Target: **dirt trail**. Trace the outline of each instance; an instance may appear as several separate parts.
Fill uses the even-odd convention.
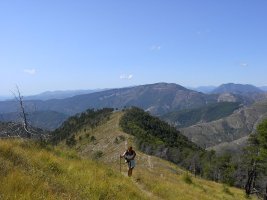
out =
[[[145,187],[145,185],[144,185],[133,178],[131,178],[131,180],[138,188],[140,190],[150,198],[148,199],[159,200],[163,200],[157,196],[155,196],[152,192],[148,191]],[[127,173],[122,172],[123,175],[127,177],[128,177]]]

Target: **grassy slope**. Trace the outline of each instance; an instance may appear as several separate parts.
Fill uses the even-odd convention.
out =
[[[235,188],[229,188],[220,184],[198,178],[192,177],[188,178],[192,180],[191,184],[186,181],[187,173],[171,163],[155,157],[147,155],[137,151],[137,166],[134,172],[133,178],[131,179],[136,186],[149,196],[150,199],[172,199],[187,200],[195,199],[202,200],[225,199],[229,200],[234,199],[245,199],[243,191]],[[77,150],[82,157],[87,158],[92,158],[107,164],[115,170],[119,172],[120,167],[119,160],[119,154],[123,152],[128,145],[133,145],[133,137],[121,131],[119,124],[119,120],[122,115],[121,111],[113,114],[108,122],[92,130],[88,128],[84,127],[76,134],[77,144],[73,148]],[[127,168],[126,164],[122,164],[122,173],[126,175]],[[61,143],[60,148],[65,149],[67,148],[64,143]],[[91,140],[92,136],[97,140]]]
[[[146,194],[140,191],[137,186],[132,183],[132,181],[110,168],[100,163],[88,160],[83,160],[76,156],[75,152],[68,152],[57,149],[45,149],[32,142],[20,140],[0,140],[0,199],[17,199],[21,200],[38,199],[79,199],[83,200],[90,199],[112,199],[116,200],[133,199],[147,199]]]

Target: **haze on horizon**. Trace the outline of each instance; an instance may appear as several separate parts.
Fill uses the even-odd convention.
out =
[[[160,82],[176,83],[185,86],[193,87],[207,85],[218,85],[231,82],[261,86],[267,85],[266,75],[267,67],[267,48],[266,43],[267,27],[265,21],[267,17],[267,2],[263,0],[254,1],[250,0],[222,1],[207,0],[199,1],[195,0],[179,1],[148,0],[126,1],[119,0],[87,1],[83,0],[73,1],[30,1],[0,1],[0,76],[0,95],[10,95],[10,90],[14,90],[17,83],[25,95],[37,94],[45,91],[108,88],[114,88]]]

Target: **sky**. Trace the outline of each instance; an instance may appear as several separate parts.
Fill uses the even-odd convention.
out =
[[[18,0],[0,0],[0,96],[10,95],[18,85],[24,95],[36,94],[44,91],[86,89],[114,88],[160,82],[176,83],[185,86],[193,87],[207,85],[218,85],[231,82],[261,86],[267,85],[267,0],[118,0],[42,0],[38,1]]]

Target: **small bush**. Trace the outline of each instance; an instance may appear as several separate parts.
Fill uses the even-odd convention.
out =
[[[187,173],[183,175],[183,181],[188,184],[192,184],[193,182],[191,176]]]
[[[90,141],[93,142],[96,140],[95,136],[91,136]]]
[[[96,151],[93,155],[93,156],[94,159],[98,159],[102,157],[103,156],[103,152],[101,151]]]
[[[77,142],[76,143],[75,137],[73,134],[71,137],[66,140],[66,145],[68,145],[70,147],[75,146]]]
[[[125,141],[126,140],[125,136],[121,135],[120,134],[119,138],[121,141]]]

